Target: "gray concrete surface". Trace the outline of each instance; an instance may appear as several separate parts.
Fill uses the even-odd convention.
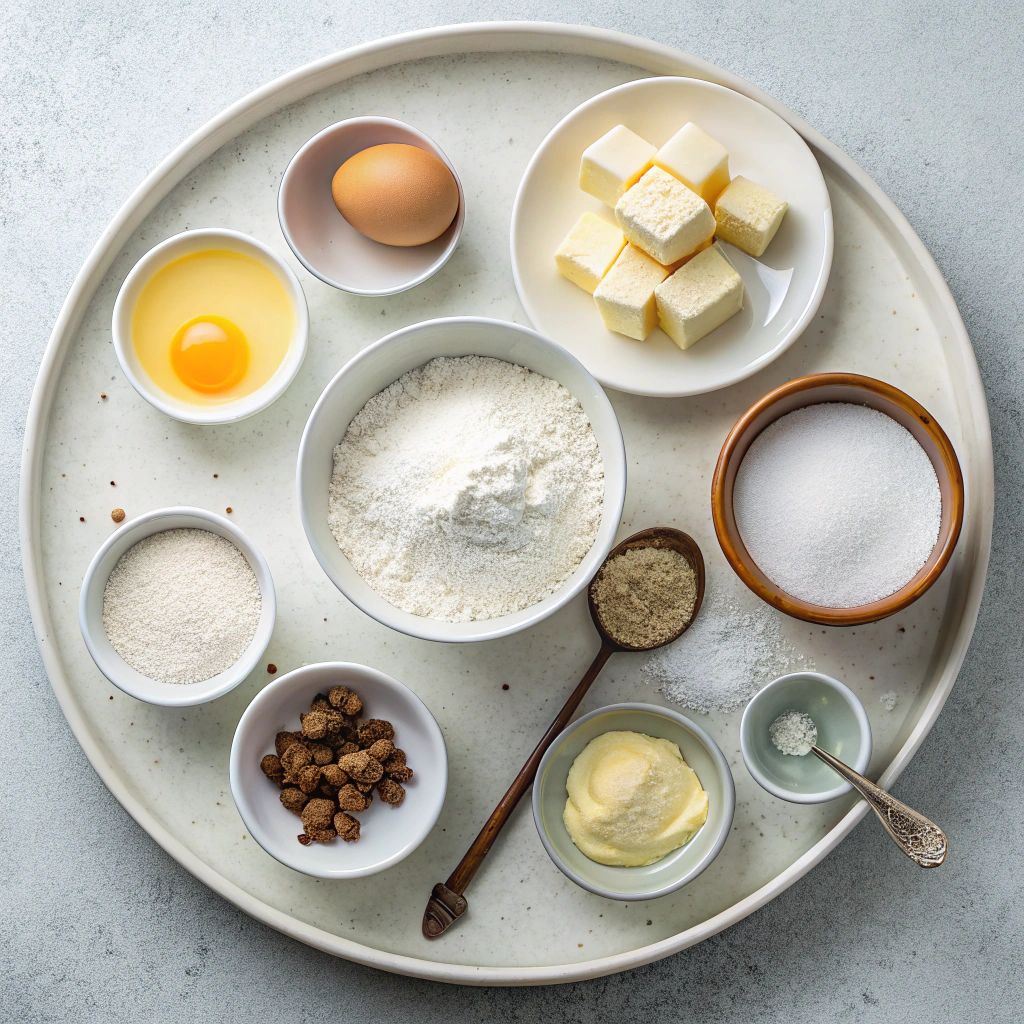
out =
[[[1022,75],[1024,12],[1017,0],[762,0],[650,0],[632,5],[558,0],[421,0],[362,6],[323,1],[8,0],[0,8],[0,586],[2,590],[0,717],[5,766],[0,783],[0,1021],[227,1021],[262,1020],[641,1021],[1008,1021],[1021,1019],[1024,874],[1018,865],[1024,713],[1021,695],[1024,476],[1022,319],[1024,143]],[[987,387],[995,441],[997,501],[994,548],[985,602],[967,663],[940,720],[894,791],[948,827],[954,854],[943,870],[913,871],[869,820],[817,869],[758,914],[697,948],[628,975],[555,989],[472,991],[388,976],[311,951],[257,924],[203,887],[154,845],[99,783],[60,715],[37,655],[23,589],[17,534],[17,483],[26,407],[44,345],[72,278],[108,220],[146,172],[182,138],[237,97],[286,70],[342,47],[411,28],[493,18],[527,18],[596,24],[651,36],[727,67],[775,95],[857,159],[906,213],[945,273],[972,336]]]

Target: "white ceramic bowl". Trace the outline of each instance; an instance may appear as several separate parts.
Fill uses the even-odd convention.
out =
[[[538,148],[524,174],[515,200],[511,228],[511,257],[515,283],[524,308],[537,329],[578,356],[599,381],[618,390],[652,396],[686,396],[716,390],[750,376],[781,355],[809,325],[823,296],[833,256],[833,226],[829,195],[818,162],[802,138],[774,112],[733,90],[708,82],[678,77],[651,77],[613,88],[583,103],[556,125]],[[765,254],[757,261],[730,246],[722,246],[745,283],[744,309],[686,351],[681,351],[659,327],[642,343],[605,329],[592,297],[557,273],[552,256],[581,213],[591,211],[614,224],[614,211],[578,188],[579,168],[583,150],[620,122],[659,147],[688,121],[694,122],[728,149],[731,176],[744,175],[778,194],[790,204],[785,219]]]
[[[372,668],[346,663],[324,663],[302,667],[275,680],[258,693],[243,713],[235,732],[230,755],[230,785],[235,804],[252,837],[277,861],[306,874],[329,879],[355,878],[377,873],[396,864],[415,850],[433,829],[445,800],[447,781],[447,754],[442,732],[427,707],[407,686]],[[363,716],[389,720],[395,728],[395,745],[405,751],[414,776],[406,785],[407,796],[398,808],[386,805],[376,796],[368,809],[356,815],[361,824],[360,840],[352,844],[337,840],[303,846],[296,838],[304,830],[300,819],[280,804],[279,788],[263,775],[259,765],[263,756],[274,753],[274,739],[278,731],[297,731],[300,713],[307,712],[314,697],[337,685],[349,686],[363,699]]]
[[[246,678],[259,662],[270,640],[276,617],[276,595],[270,569],[260,551],[241,530],[224,518],[201,508],[173,507],[152,511],[125,523],[110,536],[95,554],[84,577],[79,600],[79,622],[82,635],[91,656],[104,676],[123,691],[147,703],[175,707],[192,706],[210,701],[230,691]],[[168,684],[151,679],[129,666],[113,648],[106,634],[102,619],[104,592],[108,577],[122,555],[141,540],[168,529],[204,529],[231,541],[243,554],[255,575],[261,592],[262,610],[254,637],[240,660],[218,675],[197,684]]]
[[[532,803],[535,823],[544,846],[555,865],[575,883],[596,894],[613,899],[631,901],[653,899],[678,890],[703,872],[715,859],[727,840],[735,811],[734,781],[727,760],[714,740],[695,723],[673,710],[640,703],[623,703],[598,709],[573,722],[555,739],[541,760],[533,788]],[[624,867],[599,864],[585,856],[573,843],[562,817],[567,798],[566,783],[571,765],[591,740],[608,731],[633,731],[674,742],[708,794],[708,819],[687,844],[648,866]]]
[[[297,479],[300,516],[312,551],[332,581],[354,604],[380,622],[409,635],[430,640],[453,642],[483,641],[511,634],[538,623],[566,604],[587,585],[613,545],[625,498],[626,470],[623,441],[614,410],[601,387],[575,357],[532,330],[511,323],[475,317],[437,319],[407,327],[381,339],[350,360],[328,384],[312,410],[300,442]],[[510,615],[482,621],[449,623],[422,617],[400,610],[378,595],[359,575],[339,547],[328,526],[328,491],[333,468],[333,451],[351,421],[367,401],[405,373],[439,356],[485,355],[522,365],[562,384],[579,400],[591,423],[604,460],[605,486],[603,515],[595,543],[570,578],[556,592],[535,605]]]
[[[260,241],[242,233],[226,229],[205,228],[186,231],[170,237],[152,248],[137,262],[121,286],[113,309],[112,334],[114,349],[122,370],[136,391],[153,406],[173,418],[184,422],[205,425],[238,422],[266,408],[282,395],[298,372],[306,353],[309,325],[306,299],[297,278],[285,261]],[[271,270],[282,284],[293,306],[295,317],[294,333],[284,359],[270,380],[249,395],[217,405],[192,404],[168,394],[155,384],[140,364],[132,340],[132,318],[139,294],[152,277],[167,264],[191,253],[208,249],[228,249],[254,258]]]
[[[797,672],[780,677],[760,690],[749,702],[743,713],[740,730],[741,751],[747,768],[754,780],[771,794],[786,801],[805,804],[821,803],[851,793],[852,787],[812,753],[804,755],[787,755],[778,750],[770,738],[769,727],[784,712],[793,709],[810,715],[818,729],[818,747],[843,761],[862,775],[867,770],[872,750],[872,738],[869,720],[863,705],[850,688],[837,680],[817,672]]]
[[[278,213],[282,231],[293,252],[310,273],[330,286],[360,295],[381,296],[405,291],[427,280],[447,262],[457,246],[465,220],[465,195],[455,167],[432,139],[403,122],[388,118],[367,116],[349,119],[327,127],[307,142],[293,157],[282,178],[278,199]],[[455,179],[459,193],[459,207],[453,223],[435,240],[418,246],[404,247],[381,244],[357,232],[339,212],[332,198],[332,180],[339,167],[352,156],[372,146],[397,143],[411,145],[431,153],[445,163]]]

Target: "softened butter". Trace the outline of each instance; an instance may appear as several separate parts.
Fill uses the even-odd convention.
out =
[[[594,738],[575,759],[567,778],[567,799],[563,820],[573,842],[587,857],[599,863],[616,866],[644,866],[658,860],[689,842],[707,819],[708,797],[694,771],[686,764],[675,742],[630,731],[611,731]]]

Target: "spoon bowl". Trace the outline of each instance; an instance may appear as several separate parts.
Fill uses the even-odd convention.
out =
[[[654,527],[637,532],[615,546],[610,552],[588,587],[588,605],[592,619],[604,643],[611,644],[617,650],[629,652],[650,651],[675,641],[686,631],[695,619],[701,608],[705,589],[705,566],[701,550],[695,541],[687,534],[677,529],[666,527]],[[696,576],[696,599],[691,614],[679,629],[666,639],[658,643],[640,647],[628,644],[611,636],[602,621],[595,602],[595,584],[604,569],[613,559],[627,551],[639,548],[659,548],[677,551],[687,559]]]

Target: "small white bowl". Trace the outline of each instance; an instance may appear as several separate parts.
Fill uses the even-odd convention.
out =
[[[702,873],[718,855],[729,836],[735,809],[735,790],[731,771],[724,755],[710,735],[686,717],[670,709],[639,703],[623,703],[594,710],[567,727],[553,742],[541,760],[533,788],[532,803],[535,822],[541,841],[555,865],[572,881],[591,892],[611,899],[635,901],[658,898],[680,889]],[[708,820],[687,844],[648,866],[630,867],[604,865],[590,859],[575,846],[563,822],[563,813],[567,798],[566,781],[573,763],[590,741],[609,731],[633,731],[674,742],[708,794]]]
[[[306,300],[298,279],[284,260],[263,243],[252,237],[232,230],[208,228],[186,231],[170,237],[152,248],[136,263],[121,286],[113,309],[112,332],[114,349],[122,370],[136,391],[153,406],[167,415],[182,422],[207,425],[237,422],[261,411],[277,400],[295,378],[306,354],[309,324]],[[132,339],[132,318],[140,292],[156,273],[169,263],[186,255],[209,249],[228,249],[254,258],[273,272],[288,294],[295,312],[295,329],[284,359],[270,380],[251,394],[217,405],[192,404],[166,393],[153,382],[140,363]]]
[[[295,154],[284,173],[279,190],[278,211],[282,233],[296,256],[311,274],[332,287],[360,295],[379,296],[404,292],[427,280],[447,262],[457,246],[465,220],[465,195],[455,167],[432,139],[408,125],[390,118],[366,116],[341,121],[319,132]],[[404,247],[379,244],[355,230],[338,211],[332,196],[332,180],[339,167],[355,154],[373,146],[396,143],[415,146],[436,156],[449,168],[458,186],[459,206],[454,221],[437,239],[419,246]]]
[[[379,671],[360,665],[336,662],[304,666],[273,681],[257,694],[244,712],[235,731],[230,754],[230,786],[237,809],[256,842],[275,859],[297,871],[320,878],[347,879],[371,875],[393,866],[413,852],[433,829],[442,808],[447,788],[447,751],[442,733],[428,708],[408,687]],[[259,765],[263,756],[274,753],[276,732],[298,730],[300,713],[307,712],[315,695],[328,692],[334,685],[349,685],[363,700],[362,716],[389,720],[395,728],[395,745],[405,752],[414,777],[406,785],[407,796],[399,807],[387,806],[376,796],[368,809],[356,815],[361,825],[360,839],[353,844],[340,840],[303,846],[296,839],[303,831],[302,821],[280,803],[278,787],[265,777]]]
[[[603,389],[575,357],[534,331],[512,323],[476,317],[436,319],[407,327],[379,340],[349,361],[325,388],[309,416],[299,448],[297,480],[300,517],[314,555],[339,590],[360,609],[391,628],[422,639],[449,642],[469,642],[493,639],[526,629],[553,614],[586,587],[612,547],[622,511],[626,484],[625,450],[615,413]],[[533,606],[506,616],[480,621],[451,623],[422,617],[396,608],[373,590],[356,571],[341,550],[328,525],[328,492],[333,469],[333,451],[352,419],[367,401],[408,371],[441,356],[458,357],[467,355],[487,356],[519,364],[563,384],[580,402],[591,423],[604,462],[605,488],[602,520],[594,544],[570,578],[554,593]]]
[[[104,676],[123,691],[145,703],[174,707],[198,705],[222,696],[243,681],[259,662],[269,642],[276,620],[276,596],[270,569],[260,551],[241,530],[224,518],[201,508],[189,507],[172,507],[152,511],[125,523],[109,537],[95,554],[84,577],[79,600],[79,622],[82,635],[91,656]],[[104,629],[102,618],[104,592],[108,577],[122,555],[137,543],[152,535],[170,530],[191,528],[206,530],[230,541],[243,554],[256,577],[261,592],[262,610],[254,637],[240,660],[223,672],[203,682],[192,684],[168,684],[151,679],[127,664],[113,648]]]
[[[781,677],[768,684],[751,699],[743,713],[740,729],[741,750],[747,769],[756,782],[775,797],[791,802],[805,804],[821,803],[851,793],[852,787],[812,753],[804,755],[787,755],[778,750],[770,738],[769,729],[778,716],[791,709],[810,715],[818,729],[818,746],[843,761],[862,775],[867,769],[873,747],[870,724],[863,705],[850,688],[837,680],[817,672],[796,672]]]

